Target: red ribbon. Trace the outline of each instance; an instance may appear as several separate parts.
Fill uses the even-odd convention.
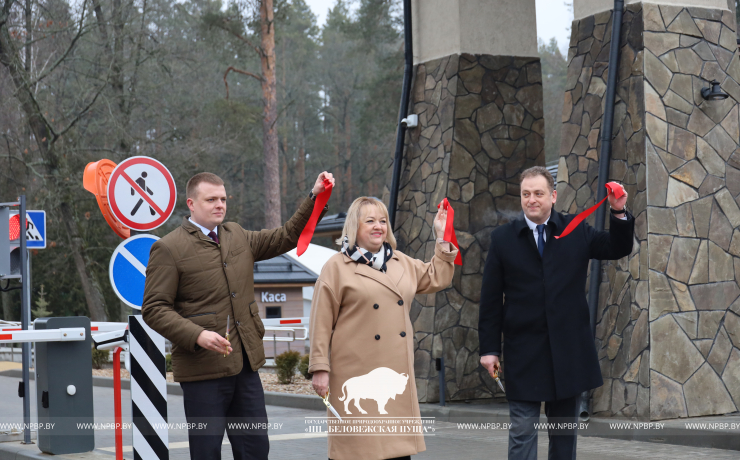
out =
[[[439,209],[440,205],[443,209],[447,211],[447,216],[444,235],[444,240],[450,242],[458,249],[458,253],[454,261],[454,264],[462,266],[462,262],[461,253],[459,249],[459,245],[457,240],[454,228],[454,211],[452,207],[448,201],[445,197],[442,202],[438,206]]]
[[[577,215],[566,227],[564,231],[558,236],[553,237],[558,239],[568,235],[570,233],[584,220],[588,217],[600,206],[605,202],[610,194],[612,194],[618,199],[622,197],[625,193],[623,187],[619,184],[615,182],[610,182],[605,185],[608,191],[607,196],[598,203]]]
[[[323,181],[325,191],[320,193],[316,196],[313,210],[311,215],[299,238],[297,248],[297,255],[300,256],[306,251],[310,243],[316,227],[320,215],[329,200],[333,186],[329,180],[325,179]]]

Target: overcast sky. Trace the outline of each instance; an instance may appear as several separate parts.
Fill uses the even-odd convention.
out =
[[[567,55],[567,50],[570,34],[569,29],[573,18],[572,7],[565,6],[565,0],[536,0],[537,16],[537,36],[547,42],[550,38],[555,37],[562,52]],[[312,9],[318,18],[318,22],[320,26],[324,24],[327,12],[336,2],[336,0],[304,0]],[[568,3],[572,4],[572,0]]]

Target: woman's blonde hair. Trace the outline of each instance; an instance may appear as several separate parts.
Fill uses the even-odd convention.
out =
[[[385,241],[389,243],[394,251],[396,248],[396,241],[389,220],[389,214],[387,209],[383,202],[373,197],[362,196],[356,199],[348,209],[341,237],[335,241],[341,247],[345,235],[349,241],[349,247],[352,248],[356,243],[356,237],[362,217],[362,209],[366,206],[376,206],[385,216],[387,223],[387,231]]]

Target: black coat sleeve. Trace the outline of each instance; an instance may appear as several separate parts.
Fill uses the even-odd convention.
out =
[[[480,356],[493,352],[500,354],[501,350],[501,337],[503,325],[503,278],[504,274],[501,262],[497,253],[496,238],[495,231],[491,236],[491,242],[486,261],[483,278],[480,301],[478,333],[479,331],[479,352]]]
[[[634,230],[635,218],[627,211],[627,220],[622,220],[610,215],[610,227],[608,231],[597,231],[592,226],[585,225],[586,236],[589,246],[591,259],[606,260],[616,260],[626,256],[632,252],[634,235]]]

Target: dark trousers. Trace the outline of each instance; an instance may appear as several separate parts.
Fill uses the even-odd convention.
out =
[[[268,460],[269,444],[267,429],[267,419],[263,389],[258,372],[252,371],[246,353],[244,353],[244,369],[236,376],[193,382],[181,382],[186,418],[191,427],[188,431],[191,460],[220,460],[224,430],[227,433],[235,460]],[[214,354],[214,359],[221,357]]]
[[[577,429],[574,425],[569,426],[563,424],[577,424],[578,396],[565,399],[545,402],[545,411],[547,418],[549,443],[548,460],[576,460],[576,451]],[[509,432],[508,460],[536,460],[538,433],[534,424],[539,423],[541,403],[529,401],[509,401],[511,425]]]

